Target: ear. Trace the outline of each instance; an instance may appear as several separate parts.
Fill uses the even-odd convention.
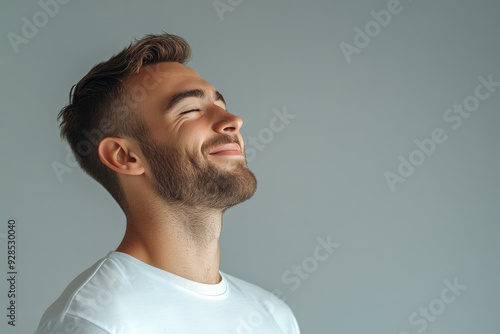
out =
[[[130,140],[122,138],[111,137],[102,138],[98,148],[99,157],[104,164],[117,172],[132,175],[139,175],[143,174],[145,170],[141,160],[134,150],[135,146]]]

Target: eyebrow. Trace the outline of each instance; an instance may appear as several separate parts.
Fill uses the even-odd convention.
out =
[[[183,100],[187,98],[193,97],[200,98],[205,98],[206,95],[204,91],[200,89],[192,89],[194,90],[190,90],[174,94],[164,111],[167,112],[177,104],[181,102]],[[215,100],[218,101],[222,101],[225,105],[226,103],[221,93],[217,91],[215,91]]]

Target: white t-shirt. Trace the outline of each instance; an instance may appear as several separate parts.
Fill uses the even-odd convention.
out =
[[[35,334],[171,334],[258,334],[300,334],[299,326],[290,308],[280,299],[271,293],[255,285],[219,271],[222,279],[218,284],[205,284],[186,279],[161,269],[149,265],[125,253],[112,251],[73,280],[58,299],[45,311]]]

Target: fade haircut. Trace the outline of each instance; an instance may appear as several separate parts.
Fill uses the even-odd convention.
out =
[[[147,35],[143,38],[132,43],[122,51],[109,59],[96,65],[75,85],[70,89],[69,104],[59,112],[58,117],[61,138],[67,140],[78,163],[83,170],[102,185],[113,197],[126,214],[128,207],[123,189],[119,181],[117,172],[106,166],[100,159],[97,148],[102,139],[108,137],[130,137],[140,141],[148,135],[147,128],[141,116],[135,110],[137,103],[143,98],[125,87],[125,82],[132,76],[138,73],[143,66],[157,64],[163,62],[177,62],[183,64],[190,60],[191,50],[187,42],[182,37],[165,33],[157,35]],[[136,91],[140,91],[140,87],[133,87]]]

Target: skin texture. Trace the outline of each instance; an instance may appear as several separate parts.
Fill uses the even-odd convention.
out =
[[[148,134],[141,139],[109,137],[103,139],[99,146],[99,155],[103,163],[118,173],[129,204],[126,214],[127,226],[124,238],[116,250],[130,255],[150,265],[194,281],[207,284],[220,283],[219,267],[220,255],[219,242],[222,226],[222,216],[226,209],[248,199],[256,192],[257,182],[252,172],[248,170],[244,152],[244,143],[239,131],[242,125],[242,119],[226,111],[225,103],[216,94],[215,88],[187,66],[173,61],[142,67],[140,72],[128,79],[124,86],[130,91],[134,91],[134,87],[146,87],[145,92],[138,101],[137,112],[142,119]],[[187,97],[165,111],[174,94],[194,89],[202,90],[205,96]],[[219,146],[233,142],[240,146],[241,155],[211,155]]]

